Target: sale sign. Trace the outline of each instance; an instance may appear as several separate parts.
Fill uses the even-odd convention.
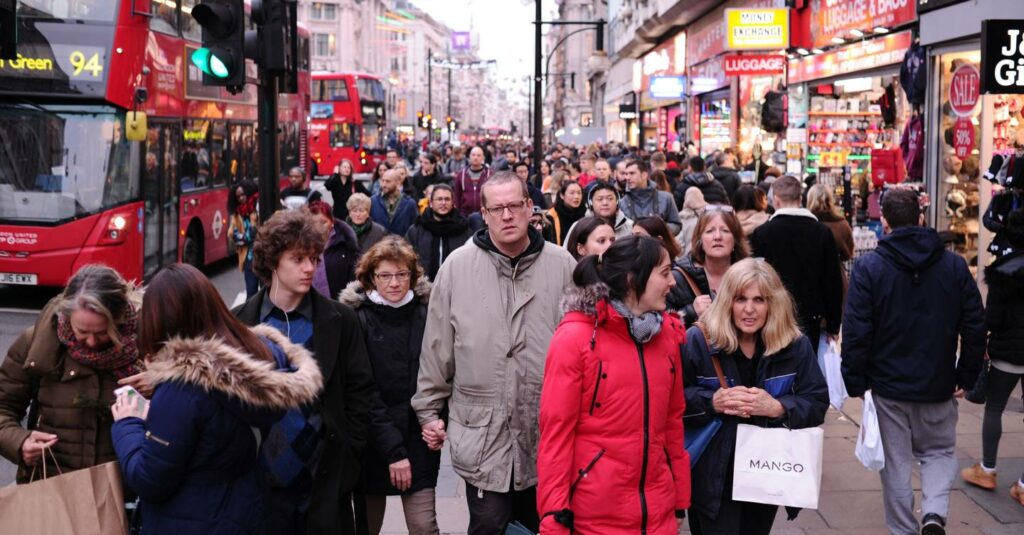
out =
[[[975,129],[971,120],[965,117],[961,117],[956,120],[953,127],[953,145],[956,157],[962,160],[970,156],[975,146],[976,140]]]
[[[959,117],[971,117],[980,97],[980,73],[972,64],[963,64],[955,70],[950,83],[948,96],[952,111]]]
[[[867,33],[877,26],[891,29],[916,20],[916,0],[812,0],[812,10],[811,31],[814,47],[822,47],[833,44],[832,39],[836,37],[848,38],[851,30],[858,30]]]
[[[786,60],[785,56],[774,54],[763,54],[759,55],[727,55],[724,59],[724,68],[726,77],[740,76],[781,75],[785,73],[786,64]]]

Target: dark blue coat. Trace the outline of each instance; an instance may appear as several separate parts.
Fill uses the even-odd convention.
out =
[[[721,418],[723,424],[691,472],[692,507],[708,517],[717,517],[722,499],[731,495],[732,483],[732,468],[738,423],[743,423],[768,427],[784,427],[795,429],[815,427],[823,423],[829,404],[827,384],[818,366],[815,352],[806,336],[802,335],[787,347],[775,354],[761,358],[756,371],[754,386],[765,390],[782,404],[786,411],[785,416],[774,420],[756,417],[748,419],[733,416],[719,415],[712,406],[712,397],[720,387],[711,358],[712,354],[700,329],[692,326],[687,332],[683,361],[686,408],[684,423],[687,428],[703,426],[716,417]],[[730,387],[741,386],[739,369],[736,362],[737,355],[725,354],[715,349]]]
[[[286,354],[294,373],[277,372],[275,364],[255,361],[250,356],[217,340],[197,339],[171,340],[154,356],[145,373],[157,384],[146,420],[130,417],[115,422],[112,429],[113,441],[127,486],[139,494],[143,534],[181,535],[191,533],[224,535],[263,533],[267,495],[266,477],[260,466],[257,435],[262,436],[290,407],[297,407],[314,399],[322,384],[319,370],[310,353],[264,325],[257,332],[266,338],[281,362]]]
[[[389,234],[395,234],[404,237],[411,226],[415,223],[419,213],[417,204],[411,197],[403,194],[393,216],[389,217],[386,205],[382,195],[378,193],[371,198],[371,207],[370,214],[373,221],[381,225],[387,230]]]
[[[881,240],[877,250],[858,260],[852,270],[844,315],[842,350],[842,373],[850,396],[861,396],[868,388],[884,398],[915,402],[939,402],[951,399],[956,388],[972,389],[982,365],[986,339],[985,319],[977,284],[962,257],[945,250],[935,230],[922,227],[899,228]]]

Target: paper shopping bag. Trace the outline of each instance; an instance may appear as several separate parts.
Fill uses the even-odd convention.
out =
[[[65,473],[23,485],[13,485],[0,488],[0,533],[21,533],[37,535],[123,535],[127,533],[127,522],[124,511],[124,498],[120,468],[118,462],[110,462],[90,468]]]
[[[823,442],[823,430],[819,428],[792,430],[784,428],[764,428],[740,423],[737,429],[733,481],[733,500],[812,509],[817,509],[821,485]]]

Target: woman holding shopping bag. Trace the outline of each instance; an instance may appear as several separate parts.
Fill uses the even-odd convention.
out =
[[[770,534],[778,506],[733,501],[733,464],[738,424],[795,429],[815,427],[823,423],[829,400],[826,383],[817,365],[815,351],[797,324],[792,300],[774,269],[765,260],[745,259],[733,265],[725,274],[717,295],[698,325],[688,330],[683,360],[687,411],[685,421],[687,427],[703,426],[714,418],[721,418],[722,425],[693,469],[693,505],[690,518],[691,532],[699,534]],[[721,388],[714,360],[719,363],[729,388]]]
[[[229,312],[214,285],[194,267],[176,263],[163,269],[147,287],[140,320],[140,351],[147,356],[147,369],[142,375],[147,384],[156,385],[151,400],[144,404],[138,394],[120,394],[112,409],[114,444],[127,486],[139,494],[142,534],[181,535],[187,533],[245,534],[262,533],[266,525],[267,475],[261,466],[260,445],[283,450],[281,462],[287,462],[287,436],[268,433],[271,426],[288,411],[300,411],[315,398],[323,385],[319,367],[309,352],[269,325],[247,328]]]
[[[577,532],[591,534],[646,533],[653,535],[676,535],[679,521],[690,504],[690,462],[683,445],[682,417],[684,406],[679,349],[685,335],[676,317],[665,312],[665,298],[674,283],[669,254],[661,241],[648,237],[631,237],[615,241],[603,254],[583,257],[572,275],[576,287],[567,290],[562,302],[565,316],[555,332],[548,351],[540,406],[537,495],[542,534]]]
[[[34,327],[27,329],[11,346],[0,368],[0,454],[19,466],[18,483],[27,483],[30,471],[23,468],[39,464],[46,448],[50,449],[63,472],[86,468],[116,460],[110,436],[111,419],[110,408],[119,379],[142,371],[137,342],[137,308],[142,296],[112,268],[99,265],[86,265],[71,278],[63,292],[44,307]],[[28,429],[21,425],[27,409],[29,414]]]

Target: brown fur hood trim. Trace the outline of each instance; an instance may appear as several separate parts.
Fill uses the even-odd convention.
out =
[[[368,300],[366,292],[360,281],[354,280],[349,283],[343,291],[339,294],[338,299],[340,302],[353,308],[358,308]],[[414,289],[415,296],[424,304],[428,304],[432,285],[425,275],[420,277]]]
[[[569,312],[581,312],[588,315],[597,316],[596,305],[601,299],[609,298],[609,288],[602,282],[582,288],[574,285],[568,287],[563,293],[560,303],[560,308],[563,315]]]
[[[192,339],[172,338],[153,356],[144,373],[153,385],[169,381],[178,381],[197,386],[208,392],[212,390],[220,391],[252,407],[285,410],[298,407],[315,400],[322,388],[323,379],[317,363],[310,352],[301,346],[290,342],[286,336],[268,325],[258,325],[251,330],[259,336],[267,338],[282,348],[295,372],[276,371],[275,363],[259,361],[217,339]]]

